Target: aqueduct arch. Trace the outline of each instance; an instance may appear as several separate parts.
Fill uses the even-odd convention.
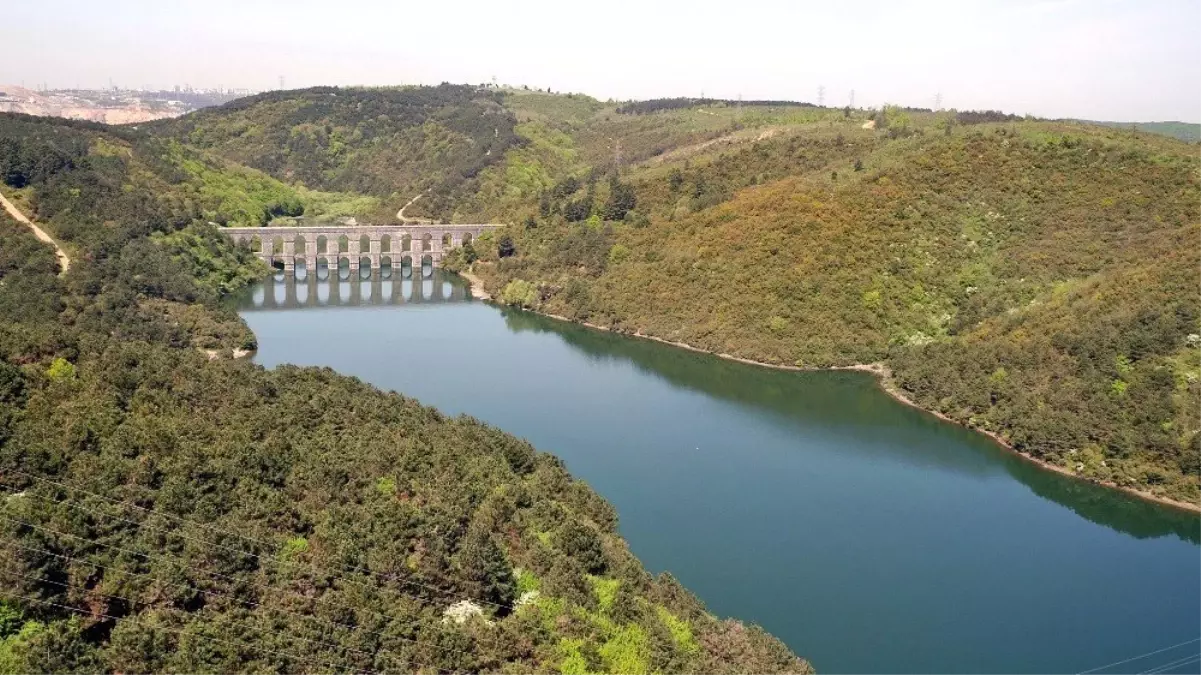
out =
[[[319,260],[325,262],[330,270],[338,268],[340,260],[347,259],[350,270],[357,270],[364,264],[377,271],[385,261],[397,269],[406,263],[414,270],[420,270],[424,262],[438,267],[446,253],[467,243],[473,243],[482,233],[503,227],[497,224],[470,224],[432,225],[359,226],[337,225],[328,226],[223,228],[223,232],[237,243],[244,243],[269,264],[282,263],[285,273],[294,274],[297,260],[303,261],[307,270],[316,272]]]

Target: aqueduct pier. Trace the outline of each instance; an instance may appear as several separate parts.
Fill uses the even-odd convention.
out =
[[[413,225],[364,226],[347,225],[280,227],[236,227],[222,228],[223,232],[235,242],[248,244],[258,257],[270,264],[282,263],[285,273],[294,273],[297,259],[303,261],[307,269],[314,270],[320,260],[332,268],[337,268],[341,259],[347,259],[351,270],[356,270],[365,265],[376,271],[385,263],[392,267],[432,265],[437,267],[446,253],[473,241],[485,232],[503,227],[497,224]]]

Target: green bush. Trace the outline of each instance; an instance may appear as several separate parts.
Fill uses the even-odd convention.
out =
[[[532,308],[537,306],[539,297],[537,287],[531,283],[520,279],[516,279],[507,283],[501,293],[500,298],[501,302],[505,304],[527,308]]]
[[[75,379],[76,375],[76,366],[64,358],[60,357],[55,359],[46,371],[47,377],[54,381],[70,381]]]

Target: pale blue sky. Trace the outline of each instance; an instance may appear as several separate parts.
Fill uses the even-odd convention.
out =
[[[819,85],[825,85],[827,104],[844,105],[852,88],[861,107],[887,102],[930,107],[940,91],[945,108],[992,109],[1045,116],[1148,121],[1170,119],[1201,121],[1201,0],[957,0],[901,1],[697,0],[665,2],[642,0],[493,2],[329,0],[5,0],[5,58],[0,65],[0,83],[97,87],[112,80],[122,86],[276,88],[280,74],[290,88],[322,84],[397,84],[488,81],[584,92],[602,99],[699,96],[816,100]]]

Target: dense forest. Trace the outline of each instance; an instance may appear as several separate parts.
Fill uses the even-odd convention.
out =
[[[1019,450],[1086,477],[1195,503],[1201,496],[1201,449],[1195,412],[1201,404],[1201,254],[1197,246],[1201,196],[1195,146],[1126,128],[1037,120],[997,111],[935,111],[891,106],[867,110],[775,102],[664,99],[608,105],[584,96],[490,89],[463,96],[484,97],[513,121],[511,136],[465,186],[421,205],[426,215],[463,221],[497,220],[511,227],[447,262],[455,270],[469,265],[501,302],[774,364],[815,368],[881,362],[892,371],[890,385],[927,408],[998,436]],[[261,102],[253,99],[174,123],[200,139],[237,125],[265,128],[250,137],[290,133]],[[273,95],[301,106],[311,92]],[[402,170],[391,179],[396,186],[410,180]],[[360,141],[348,147],[366,153],[372,144]],[[384,213],[403,202],[384,197]],[[286,181],[289,172],[261,166]]]
[[[263,271],[248,250],[233,248],[208,221],[215,211],[260,222],[277,206],[300,210],[305,190],[143,132],[0,115],[1,190],[32,211],[74,256],[70,272],[60,276],[53,252],[7,215],[0,214],[0,575],[0,672],[737,672],[808,672],[809,666],[761,629],[715,618],[669,575],[650,576],[624,546],[613,509],[587,486],[571,478],[557,459],[469,417],[449,418],[397,393],[386,393],[326,369],[284,367],[270,371],[228,356],[229,349],[253,345],[253,336],[220,297]],[[239,213],[205,185],[255,200],[255,208]]]

